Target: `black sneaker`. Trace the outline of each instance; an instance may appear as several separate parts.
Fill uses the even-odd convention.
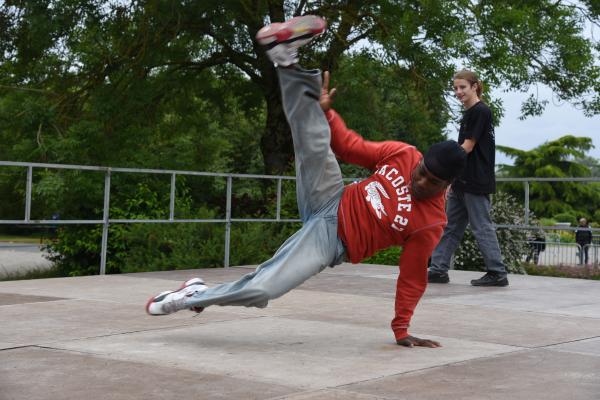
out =
[[[449,283],[449,277],[447,273],[441,272],[432,271],[428,271],[428,282],[431,283]]]
[[[497,273],[488,272],[479,279],[471,280],[471,285],[476,286],[499,286],[503,287],[509,285],[509,283],[506,275],[501,275]]]

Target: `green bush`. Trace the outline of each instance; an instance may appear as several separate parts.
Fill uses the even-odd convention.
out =
[[[542,226],[553,226],[555,225],[557,221],[551,218],[540,218],[539,220],[539,224]]]
[[[199,268],[222,267],[224,262],[225,224],[221,222],[209,223],[181,223],[170,224],[113,224],[109,226],[106,273],[122,273]],[[46,246],[47,258],[54,262],[60,276],[98,275],[100,262],[102,226],[62,226],[57,232],[56,239]],[[270,258],[281,244],[301,226],[296,223],[237,223],[231,225],[230,265],[258,264]],[[165,219],[165,199],[145,183],[140,183],[134,188],[130,188],[127,198],[122,201],[123,207],[111,206],[110,215],[113,219]],[[182,185],[178,187],[176,202],[176,217],[190,219],[221,219],[219,211],[202,207],[193,209],[188,189]]]
[[[558,241],[562,243],[575,243],[575,233],[572,231],[559,231],[558,236]]]
[[[382,250],[362,261],[362,263],[369,264],[392,265],[399,265],[399,258],[402,251],[402,247],[393,246],[392,247]]]
[[[498,241],[504,262],[509,272],[516,273],[524,273],[525,271],[521,261],[526,254],[528,250],[526,242],[526,232],[512,229],[498,229],[497,232]],[[498,225],[516,225],[523,224],[524,208],[511,196],[504,192],[499,192],[493,196],[493,201],[491,213],[491,217],[494,223]],[[461,243],[455,254],[454,265],[454,269],[467,270],[485,270],[485,263],[471,229],[467,228]]]
[[[135,272],[186,269],[222,267],[224,263],[225,225],[221,223],[179,223],[170,225],[147,224],[132,226],[125,237],[128,249],[121,272]],[[232,223],[229,265],[233,266],[240,265],[256,265],[268,260],[293,231],[297,224],[257,223],[238,223]]]
[[[61,275],[66,276],[74,276],[98,274],[100,270],[101,245],[103,226],[99,225],[65,225],[57,229],[56,239],[48,243],[44,248],[47,253],[46,258],[53,262]],[[124,207],[110,206],[110,217],[114,219],[155,219],[163,217],[164,210],[160,203],[163,201],[155,191],[151,190],[147,184],[141,183],[136,186],[133,195],[125,201]],[[120,224],[114,224],[109,227],[107,254],[106,273],[121,273],[129,250],[127,236],[130,228],[126,225]]]
[[[577,217],[575,214],[567,212],[562,212],[564,213],[560,213],[553,216],[553,219],[558,222],[568,222],[572,224],[570,225],[577,225]]]

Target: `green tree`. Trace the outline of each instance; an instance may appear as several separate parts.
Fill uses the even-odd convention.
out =
[[[331,70],[340,90],[337,106],[354,129],[373,139],[394,138],[414,143],[422,150],[444,135],[443,128],[453,115],[447,102],[448,84],[455,69],[465,65],[478,71],[488,85],[524,91],[538,83],[549,85],[560,99],[579,105],[588,115],[600,113],[598,43],[583,36],[583,21],[599,24],[598,7],[592,0],[574,4],[544,0],[533,2],[514,1],[366,0],[305,1],[213,0],[194,1],[8,0],[0,3],[0,159],[11,160],[216,171],[281,173],[291,170],[292,145],[281,103],[275,70],[253,37],[266,22],[282,21],[292,16],[311,13],[326,17],[329,29],[309,47],[302,49],[303,65]],[[34,178],[34,191],[40,198],[43,216],[57,211],[82,218],[98,214],[97,199],[101,199],[102,179],[88,181],[82,174],[52,174],[44,171]],[[193,201],[217,214],[221,212],[223,182],[207,184],[190,179],[185,184]],[[140,183],[158,191],[165,185],[159,178],[114,178],[123,188],[115,196],[114,209],[126,210]],[[24,193],[23,172],[0,174],[0,193]],[[261,204],[257,199],[271,195],[263,185],[246,185],[233,202]],[[23,196],[0,201],[0,217],[22,215]],[[531,99],[523,106],[524,115],[533,115],[543,110],[543,99]],[[159,211],[145,210],[147,216]]]
[[[36,93],[45,99],[29,101],[13,100],[22,107],[12,108],[21,116],[26,109],[29,123],[23,130],[30,140],[29,149],[44,153],[34,157],[25,152],[29,159],[38,159],[46,153],[31,138],[58,135],[62,141],[70,143],[93,142],[98,153],[109,157],[113,150],[144,143],[145,130],[165,116],[156,109],[176,96],[192,93],[201,98],[203,93],[195,83],[202,83],[210,75],[227,84],[220,88],[218,97],[232,85],[244,111],[256,112],[257,99],[266,105],[259,141],[265,172],[282,172],[289,168],[292,149],[286,121],[282,111],[275,70],[253,37],[264,22],[284,20],[292,16],[310,13],[324,16],[329,22],[329,29],[311,48],[303,50],[307,66],[320,66],[338,73],[343,55],[363,44],[374,59],[394,69],[388,80],[408,88],[411,107],[401,108],[408,111],[422,108],[419,117],[430,115],[430,121],[420,121],[424,125],[439,126],[437,114],[446,115],[448,108],[439,100],[445,96],[452,71],[465,64],[480,72],[486,82],[493,86],[503,84],[512,90],[526,90],[531,84],[542,83],[550,86],[559,98],[581,106],[588,115],[600,113],[600,73],[597,64],[597,43],[583,36],[583,21],[599,24],[597,5],[591,1],[574,4],[545,0],[526,2],[514,0],[469,2],[464,0],[402,1],[288,1],[229,0],[104,2],[95,0],[16,0],[4,2],[0,9],[3,89],[28,98]],[[543,99],[532,98],[523,107],[524,114],[537,114],[543,109]],[[384,102],[369,115],[357,108],[352,110],[365,120],[387,115]],[[382,133],[394,135],[405,128],[399,120],[392,131]],[[386,98],[394,105],[396,89]],[[65,159],[57,154],[51,160]]]
[[[575,159],[576,162],[585,165],[590,171],[592,176],[596,177],[600,177],[600,160],[595,158],[584,155],[583,157],[579,157]]]
[[[588,138],[580,138],[568,135],[548,142],[528,151],[502,146],[496,146],[499,150],[514,159],[514,165],[501,165],[498,173],[503,176],[522,178],[529,177],[555,178],[576,177],[589,177],[591,173],[590,168],[577,160],[585,157],[585,152],[592,148],[592,140]],[[600,206],[600,184],[596,183],[568,182],[531,182],[529,191],[530,208],[537,216],[549,218],[562,214],[569,214],[574,219],[580,216],[591,217]],[[523,198],[523,185],[518,183],[508,183],[503,185],[503,190],[507,191],[517,198]]]

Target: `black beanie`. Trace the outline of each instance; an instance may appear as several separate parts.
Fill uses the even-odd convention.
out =
[[[427,169],[434,175],[439,178],[450,182],[461,174],[465,166],[467,156],[465,151],[455,140],[447,140],[447,141],[436,143],[429,148],[424,157],[424,162]]]

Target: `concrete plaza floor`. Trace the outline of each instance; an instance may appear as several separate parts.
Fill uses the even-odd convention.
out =
[[[333,399],[356,400],[391,399],[600,399],[600,282],[580,280],[511,275],[509,288],[475,288],[468,283],[480,273],[452,271],[450,285],[430,285],[414,316],[411,331],[415,335],[440,340],[442,349],[397,347],[388,326],[393,314],[396,267],[345,264],[325,271],[263,309],[236,307],[211,307],[197,317],[187,311],[164,317],[150,317],[143,312],[148,296],[175,287],[188,277],[200,275],[210,284],[233,280],[253,269],[244,267],[37,280],[0,282],[0,393],[0,400],[35,399],[285,399],[294,400]]]

